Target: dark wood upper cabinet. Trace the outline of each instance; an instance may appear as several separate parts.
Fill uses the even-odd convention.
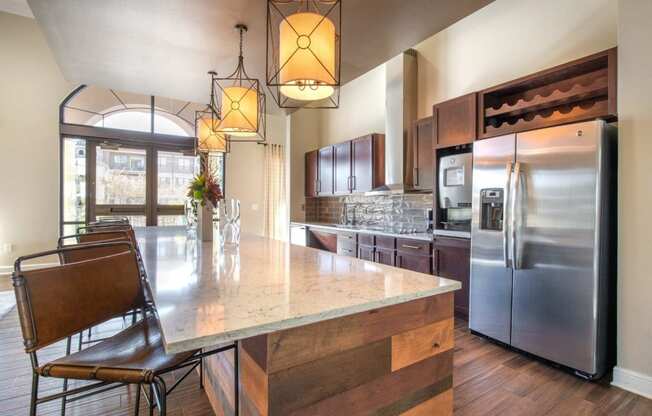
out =
[[[317,195],[320,196],[333,194],[333,182],[334,160],[334,154],[333,147],[329,146],[319,150],[318,173],[318,180]]]
[[[385,155],[384,146],[384,135],[380,134],[372,134],[355,139],[351,141],[351,163],[352,169],[351,188],[351,192],[367,192],[379,186],[384,185]]]
[[[346,142],[333,145],[334,155],[334,185],[333,194],[347,194],[351,192],[351,141]]]
[[[319,149],[305,154],[305,197],[320,196],[341,195],[353,192],[367,192],[385,184],[385,135],[374,133],[352,140]]]
[[[462,289],[455,292],[455,312],[464,317],[468,317],[469,309],[470,258],[470,240],[466,239],[443,237],[435,236],[433,243],[433,274],[437,276],[444,277],[462,282]]]
[[[316,197],[317,193],[319,176],[318,177],[319,169],[319,151],[317,150],[305,153],[305,197]]]
[[[433,130],[433,117],[427,117],[414,122],[412,128],[413,177],[412,184],[413,189],[418,190],[433,190]]]
[[[471,143],[475,140],[477,133],[477,97],[476,92],[462,96],[434,105],[433,110],[434,135],[433,146],[436,148],[448,147],[463,144]]]

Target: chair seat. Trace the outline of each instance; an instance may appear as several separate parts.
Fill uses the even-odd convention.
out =
[[[197,350],[174,354],[165,353],[162,341],[162,337],[158,321],[155,317],[150,316],[145,319],[109,338],[80,351],[53,361],[41,366],[37,370],[39,374],[45,377],[49,377],[133,383],[150,383],[156,375],[185,361],[195,354]]]

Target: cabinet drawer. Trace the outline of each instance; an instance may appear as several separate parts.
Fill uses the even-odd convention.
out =
[[[358,244],[363,246],[374,247],[375,243],[375,238],[373,235],[367,234],[359,234],[358,237]]]
[[[412,255],[431,256],[431,243],[426,241],[405,239],[400,239],[400,237],[397,241],[397,252]]]
[[[357,233],[348,231],[338,231],[337,236],[338,234],[338,241],[351,241],[356,242],[357,240]]]
[[[356,251],[355,247],[351,248],[351,247],[342,246],[338,246],[337,253],[339,255],[347,256],[352,257],[356,257]]]
[[[337,239],[337,244],[338,254],[342,254],[356,256],[357,246],[357,234],[353,232],[338,232]],[[340,253],[343,249],[344,253]]]
[[[382,248],[394,250],[396,247],[396,239],[393,237],[377,235],[376,237],[375,235],[375,244],[377,248]]]
[[[435,247],[439,246],[446,247],[453,247],[470,249],[470,241],[469,239],[450,237],[444,237],[434,236],[433,243]]]

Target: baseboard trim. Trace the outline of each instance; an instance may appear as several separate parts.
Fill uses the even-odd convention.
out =
[[[612,385],[645,397],[652,399],[652,377],[638,372],[620,367],[615,367],[613,370],[613,376]]]
[[[59,265],[59,263],[51,262],[49,263],[42,263],[25,265],[21,267],[21,270],[31,270],[55,266]],[[14,270],[14,266],[0,266],[0,277],[7,277],[12,274]]]

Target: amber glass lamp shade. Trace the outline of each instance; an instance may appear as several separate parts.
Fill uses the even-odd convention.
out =
[[[280,78],[280,92],[287,97],[297,100],[308,101],[322,100],[331,96],[335,89],[330,85],[337,84],[335,77],[335,68],[336,36],[335,26],[331,20],[319,14],[307,12],[291,14],[281,21],[279,29],[279,46]]]
[[[222,134],[218,133],[213,129],[214,123],[212,118],[208,117],[203,117],[197,120],[197,147],[199,151],[205,153],[220,152],[225,153],[227,148],[226,137]]]
[[[223,87],[221,102],[221,109],[222,119],[219,125],[219,131],[232,136],[243,137],[257,136],[258,124],[258,107],[259,99],[257,89],[238,86]]]

